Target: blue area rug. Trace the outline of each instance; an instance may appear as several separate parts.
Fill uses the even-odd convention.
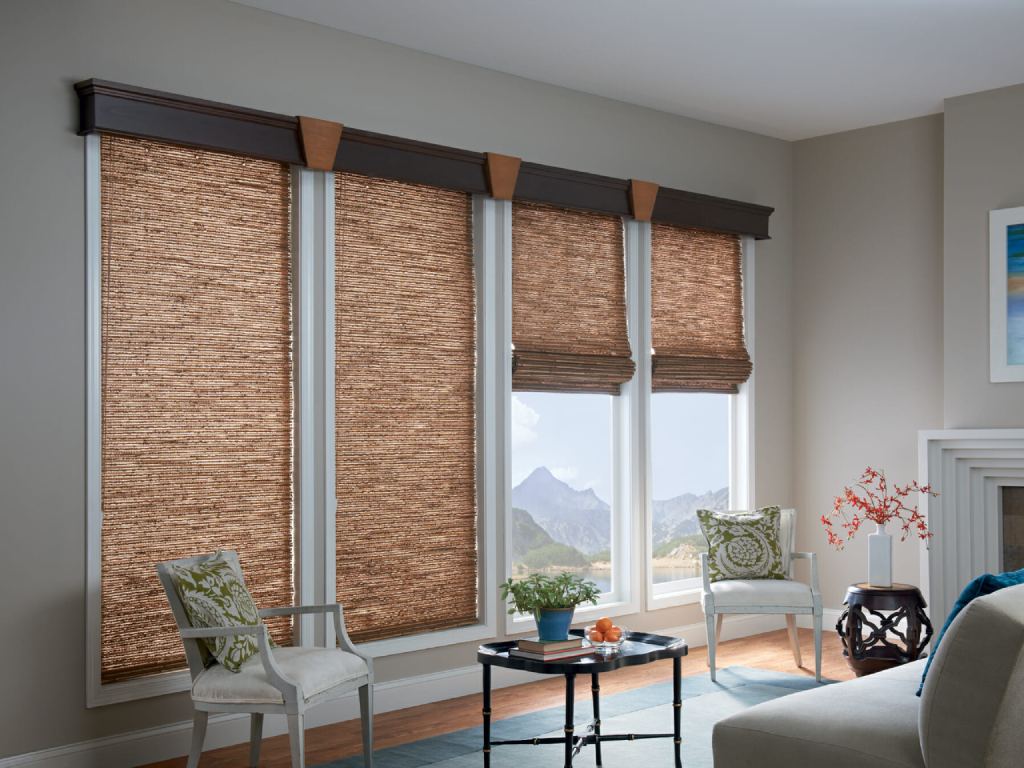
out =
[[[684,768],[712,768],[711,733],[715,722],[759,703],[819,686],[812,678],[742,667],[732,667],[718,671],[718,683],[712,683],[707,674],[682,678],[682,757]],[[376,768],[482,768],[482,726],[478,726],[374,752]],[[672,682],[664,682],[601,698],[603,733],[672,733]],[[609,742],[602,744],[602,763],[607,766],[642,766],[646,768],[673,768],[673,739]],[[492,721],[492,739],[516,739],[562,735],[564,710],[558,707]],[[492,747],[491,768],[556,768],[563,765],[562,745],[508,745]],[[576,700],[576,733],[582,733],[592,714],[588,701]],[[361,755],[332,762],[317,768],[362,768]],[[594,765],[593,747],[584,747],[573,763],[581,767]]]

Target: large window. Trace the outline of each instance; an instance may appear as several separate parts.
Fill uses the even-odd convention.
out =
[[[650,573],[654,594],[659,595],[697,588],[700,576],[699,554],[708,548],[696,516],[697,509],[727,510],[730,502],[730,396],[716,393],[658,393],[651,397],[651,456],[652,494],[650,559]]]
[[[536,572],[570,571],[596,582],[604,593],[612,592],[613,543],[612,396],[596,394],[515,392],[512,397],[511,469],[512,477],[510,537],[513,575],[519,577]]]

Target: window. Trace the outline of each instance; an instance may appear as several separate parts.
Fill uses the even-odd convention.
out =
[[[699,554],[708,550],[696,516],[697,509],[728,510],[730,503],[730,396],[716,393],[657,393],[651,398],[651,458],[652,488],[650,576],[654,594],[661,595],[698,588],[700,580]]]
[[[612,396],[597,394],[516,392],[512,397],[511,467],[512,475],[512,520],[510,525],[512,576],[521,577],[531,573],[568,570],[596,582],[604,593],[613,592],[613,535]]]
[[[90,462],[90,597],[99,593],[100,625],[91,624],[90,696],[99,685],[129,685],[155,673],[185,668],[182,646],[153,566],[155,562],[221,549],[237,550],[253,597],[263,607],[291,603],[293,595],[292,414],[292,345],[289,169],[277,163],[123,137],[90,137],[90,184],[99,183],[99,215],[93,220],[89,269],[92,273],[89,448]],[[287,620],[270,622],[275,641],[291,643],[291,623]]]

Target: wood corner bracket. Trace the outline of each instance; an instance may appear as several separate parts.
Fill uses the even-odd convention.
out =
[[[334,169],[335,160],[343,129],[343,124],[304,116],[298,116],[299,131],[301,144],[306,166],[311,169],[321,171],[330,171]]]
[[[500,200],[512,200],[522,159],[517,157],[488,152],[486,156],[486,174],[488,187],[492,198]]]
[[[656,183],[631,179],[629,187],[629,196],[630,208],[633,218],[638,221],[647,222],[651,221],[653,211],[659,187]]]

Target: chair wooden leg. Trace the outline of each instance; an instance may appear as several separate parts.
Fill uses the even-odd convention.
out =
[[[291,755],[291,768],[305,768],[304,759],[304,739],[303,714],[287,714]]]
[[[373,691],[371,682],[359,688],[360,715],[361,719],[364,759],[364,768],[372,768],[373,762]]]
[[[252,713],[250,727],[250,751],[249,764],[251,768],[257,768],[259,763],[259,759],[263,729],[263,713]]]
[[[795,664],[798,668],[802,666],[802,660],[799,642],[799,638],[795,614],[785,614],[788,633]]]
[[[716,629],[715,633],[716,643],[716,647],[721,641],[721,637],[724,618],[724,614],[717,614],[716,623]]]
[[[822,614],[819,612],[814,615],[814,636],[815,658],[815,676],[817,681],[821,682],[822,637]]]
[[[197,710],[194,712],[191,747],[187,763],[187,768],[198,768],[200,758],[207,728],[208,716],[208,712]]]
[[[707,614],[706,618],[707,638],[707,660],[710,671],[710,677],[712,681],[716,681],[715,651],[716,647],[715,620],[715,614]]]

